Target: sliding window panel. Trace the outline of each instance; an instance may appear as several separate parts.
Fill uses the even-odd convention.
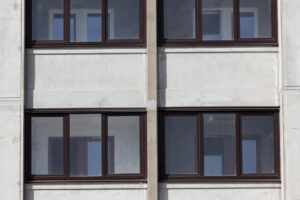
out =
[[[107,129],[107,146],[108,168],[108,174],[140,174],[141,171],[140,166],[140,116],[108,116],[107,119],[108,126]]]
[[[239,0],[240,8],[239,7],[240,25],[240,38],[272,38],[272,14],[271,1],[273,0]]]
[[[140,0],[107,0],[108,5],[107,16],[107,34],[108,40],[123,40],[136,39],[140,39]]]
[[[71,114],[70,117],[70,164],[70,176],[102,176],[102,149],[101,126],[101,114]]]
[[[242,116],[241,120],[242,124],[241,135],[242,133],[242,174],[275,174],[274,149],[274,116]]]
[[[195,0],[164,0],[163,3],[163,7],[164,17],[163,21],[164,27],[164,38],[167,39],[195,39],[196,37],[196,13],[195,4],[196,6]]]
[[[32,0],[32,14],[31,12],[32,18],[31,24],[32,30],[31,29],[32,34],[32,38],[30,38],[34,41],[39,40],[64,40],[64,12],[63,14],[64,6],[64,0]]]
[[[197,133],[197,116],[166,116],[165,119],[165,174],[198,174],[197,155],[197,142],[198,138]]]
[[[98,42],[102,40],[102,4],[102,0],[84,0],[86,1],[78,0],[70,0],[70,42]]]
[[[31,120],[31,175],[64,175],[64,169],[63,164],[64,156],[63,121],[63,117],[32,117]]]
[[[236,175],[236,165],[235,167],[236,160],[235,137],[236,139],[235,122],[235,114],[204,114],[203,117],[204,153],[204,176],[232,176]]]
[[[202,0],[202,40],[233,40],[234,36],[233,32],[234,28],[233,5],[233,0]]]

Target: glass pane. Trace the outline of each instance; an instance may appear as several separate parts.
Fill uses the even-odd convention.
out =
[[[70,0],[71,11],[71,15],[70,22],[71,30],[75,30],[75,32],[74,33],[70,32],[70,38],[74,37],[72,38],[74,39],[70,41],[81,42],[94,42],[101,41],[101,9],[102,1],[100,0]],[[75,21],[74,25],[72,25],[72,21]]]
[[[63,29],[64,31],[63,24],[63,0],[32,0],[32,40],[63,40]]]
[[[240,37],[243,38],[271,38],[272,36],[272,30],[271,9],[271,0],[240,0]]]
[[[108,0],[108,17],[107,21],[108,27],[107,25],[108,31],[108,38],[109,40],[120,39],[139,39],[139,17],[140,12],[139,9],[139,0]]]
[[[164,38],[171,39],[192,39],[196,37],[195,23],[195,0],[164,0]]]
[[[53,40],[63,40],[63,26],[64,22],[63,18],[63,14],[55,14],[53,20]]]
[[[101,176],[102,172],[102,159],[102,152],[101,145],[102,147],[101,134],[101,114],[71,114],[70,117],[70,172],[71,176]]]
[[[274,137],[273,120],[273,116],[242,116],[242,169],[243,174],[271,174],[275,172],[274,163]]]
[[[192,116],[188,117],[189,116],[177,117],[173,116],[165,117],[165,168],[166,174],[197,174],[197,118]]]
[[[34,175],[63,175],[63,117],[32,117],[31,128],[31,159],[32,157],[31,166],[31,173]]]
[[[70,40],[71,42],[75,41],[76,37],[76,15],[72,14],[70,16]]]
[[[139,116],[109,116],[108,119],[108,174],[136,174],[140,173],[140,120]]]
[[[89,14],[88,17],[88,40],[89,42],[94,41],[101,41],[101,34],[102,36],[101,30],[102,32],[101,25],[101,15],[99,14]]]
[[[233,0],[202,0],[202,39],[205,40],[232,40],[233,38]]]
[[[227,176],[236,174],[236,165],[235,134],[235,114],[203,114],[204,134],[204,176]]]

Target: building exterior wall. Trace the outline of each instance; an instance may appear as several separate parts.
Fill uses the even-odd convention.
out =
[[[208,200],[212,199],[233,200],[237,199],[278,200],[300,200],[300,170],[299,166],[300,142],[300,85],[299,54],[300,50],[299,33],[299,18],[300,2],[296,0],[278,0],[278,20],[279,46],[246,46],[234,47],[230,46],[196,47],[156,47],[156,1],[147,0],[147,47],[139,48],[77,48],[25,49],[25,4],[24,0],[1,1],[0,12],[0,157],[0,196],[5,200],[92,199],[173,200],[204,198]],[[280,107],[281,182],[207,182],[203,183],[193,182],[158,183],[157,168],[157,113],[158,107]],[[24,183],[24,109],[40,109],[42,108],[146,108],[148,116],[148,182],[84,183]]]
[[[1,125],[0,136],[0,189],[1,199],[7,199],[22,200],[23,198],[23,145],[23,139],[24,95],[23,85],[24,69],[24,12],[23,8],[24,4],[24,0],[15,0],[11,1],[1,2],[0,11],[0,70],[0,127]]]
[[[300,84],[299,80],[300,76],[299,65],[300,61],[299,56],[300,49],[298,36],[299,30],[297,16],[299,16],[298,10],[300,7],[300,2],[298,1],[287,0],[281,2],[282,8],[282,19],[281,34],[282,32],[281,49],[283,87],[282,96],[283,94],[282,103],[283,111],[282,115],[283,137],[282,136],[283,144],[283,157],[282,159],[284,171],[283,170],[284,175],[282,178],[284,186],[283,188],[284,194],[283,199],[291,199],[300,200],[300,192],[297,186],[300,180],[300,171],[297,167],[300,159],[295,159],[298,154],[299,156],[299,144],[300,140],[299,135],[299,106]]]
[[[68,49],[48,50],[40,49],[38,50],[27,50],[26,55],[27,60],[26,65],[26,108],[120,108],[145,107],[146,89],[146,49],[119,49],[81,50],[76,49],[72,50]]]
[[[159,106],[164,107],[215,107],[222,106],[226,107],[243,106],[247,107],[256,106],[279,106],[279,83],[278,48],[195,48],[191,49],[183,48],[179,49],[169,48],[160,50],[159,75]]]

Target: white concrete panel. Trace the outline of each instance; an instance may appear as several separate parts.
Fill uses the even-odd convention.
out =
[[[160,54],[159,77],[160,89],[159,93],[160,99],[159,106],[239,106],[279,106],[278,77],[278,53],[267,53],[245,52],[239,53],[235,52],[231,53],[225,52],[212,53],[190,52],[175,53],[169,52]]]
[[[95,107],[145,107],[145,73],[146,68],[145,63],[145,54],[141,53],[136,53],[120,54],[116,53],[70,54],[28,54],[27,59],[27,65],[26,108],[50,108]]]
[[[282,14],[283,18],[282,26],[283,25],[282,31],[283,41],[282,46],[283,44],[283,57],[285,66],[286,76],[286,86],[300,86],[300,57],[299,58],[300,52],[300,46],[299,37],[300,29],[299,22],[300,12],[299,14],[300,6],[300,1],[296,0],[282,0],[283,10]]]
[[[300,200],[300,192],[299,188],[300,178],[300,161],[299,157],[300,153],[300,114],[299,116],[300,110],[300,91],[288,91],[284,93],[284,119],[285,135],[284,148],[285,156],[284,160],[285,172],[285,183],[286,181],[285,189],[286,195],[286,200]]]
[[[160,187],[160,191],[159,200],[183,200],[181,199],[196,200],[202,199],[209,200],[254,200],[252,199],[259,200],[280,200],[280,185],[274,184],[249,184],[245,183],[233,184],[223,184],[208,183],[204,184],[180,184],[175,186],[169,185]]]
[[[127,199],[134,200],[146,200],[146,184],[114,184],[106,185],[108,184],[96,185],[92,184],[66,185],[62,185],[54,185],[49,187],[49,185],[45,185],[41,187],[37,186],[37,187],[30,185],[26,187],[26,200],[54,200],[52,199],[59,200],[81,200],[85,199],[92,200],[129,200]]]
[[[21,80],[22,52],[22,19],[21,0],[10,0],[8,1],[1,1],[0,11],[1,15],[0,20],[0,72],[0,98],[21,98]]]
[[[22,184],[21,173],[23,166],[21,163],[21,152],[22,116],[22,104],[8,104],[6,105],[0,104],[0,159],[0,195],[1,195],[0,199],[7,200],[20,200],[21,194],[22,188],[21,190]]]
[[[160,196],[159,200],[180,200],[184,199],[195,200],[203,199],[208,200],[242,200],[240,199],[247,200],[280,200],[280,189],[207,189],[203,190],[187,189],[177,190],[179,189],[175,190],[161,190],[160,192]]]

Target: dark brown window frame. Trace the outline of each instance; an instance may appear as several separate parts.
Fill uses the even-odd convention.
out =
[[[107,33],[107,13],[108,5],[107,0],[102,0],[102,10],[103,16],[101,19],[102,40],[98,42],[70,42],[70,0],[63,0],[63,4],[64,6],[63,10],[64,22],[64,40],[35,40],[37,41],[32,40],[32,0],[26,0],[26,44],[26,48],[39,47],[96,47],[125,46],[141,46],[141,47],[145,46],[146,36],[146,0],[139,0],[139,39],[122,39],[108,40]]]
[[[234,45],[241,46],[245,45],[250,46],[278,46],[278,15],[277,0],[271,0],[271,14],[272,38],[240,38],[240,19],[239,0],[233,0],[233,6],[234,20],[233,27],[234,31],[233,33],[234,35],[233,40],[202,40],[202,0],[195,0],[195,23],[196,39],[170,39],[164,38],[164,14],[163,9],[164,0],[158,0],[158,42],[160,46],[187,46],[185,45],[194,46],[210,46],[214,45],[221,46],[230,46]]]
[[[146,138],[147,140],[146,125],[146,113],[144,109],[95,109],[40,109],[38,110],[26,110],[25,117],[25,146],[24,144],[25,152],[25,181],[29,183],[32,182],[55,182],[60,181],[64,182],[81,181],[120,181],[124,182],[139,181],[146,181],[147,175],[147,145]],[[70,123],[69,118],[70,114],[101,114],[101,137],[103,142],[102,149],[102,176],[86,176],[82,177],[74,176],[70,176],[70,154],[69,150],[70,138]],[[108,174],[107,139],[108,135],[107,118],[111,116],[139,116],[140,122],[140,174]],[[31,174],[31,117],[63,117],[63,141],[64,145],[63,150],[63,175],[35,175]]]
[[[280,182],[280,145],[279,122],[279,108],[160,108],[159,115],[159,160],[160,166],[159,177],[160,181],[176,182],[177,181],[195,181],[199,182],[222,181],[234,182],[239,181],[260,181],[271,181]],[[205,113],[226,113],[235,114],[236,130],[235,136],[236,150],[236,176],[204,176],[204,155],[203,115]],[[197,116],[197,136],[198,134],[197,147],[198,152],[197,161],[198,166],[197,174],[165,174],[165,152],[164,148],[165,140],[165,134],[164,117],[167,116]],[[241,116],[273,116],[274,122],[274,164],[275,174],[242,174],[242,149],[241,145],[242,141],[241,128]]]

